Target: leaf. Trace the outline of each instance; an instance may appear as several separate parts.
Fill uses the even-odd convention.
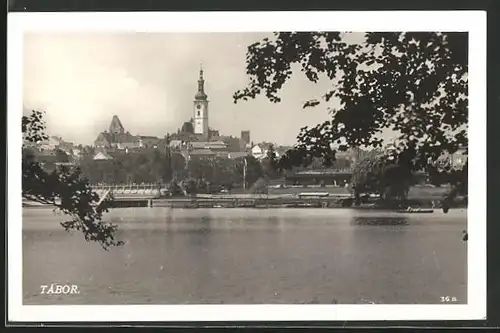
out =
[[[279,32],[271,39],[253,44],[247,54],[247,72],[250,84],[235,95],[235,101],[263,94],[273,102],[279,102],[279,92],[290,77],[289,70],[294,65],[300,65],[301,71],[297,73],[314,82],[322,75],[330,80],[331,84],[322,96],[328,102],[334,95],[339,101],[341,106],[330,113],[331,121],[329,126],[320,124],[316,127],[301,129],[297,137],[297,147],[303,156],[290,155],[282,159],[283,166],[295,165],[299,161],[307,163],[313,156],[327,156],[331,145],[340,139],[349,147],[365,146],[372,149],[383,147],[383,143],[378,136],[383,129],[390,128],[400,133],[398,140],[406,144],[398,146],[397,160],[415,170],[430,170],[439,155],[460,145],[467,145],[467,132],[461,133],[455,130],[468,125],[468,69],[467,56],[468,38],[466,33],[402,32],[364,33],[364,45],[352,43],[349,37],[352,33],[310,32]],[[303,108],[316,106],[320,103],[315,98],[304,103]],[[433,143],[441,143],[437,149]],[[443,128],[442,123],[449,124]]]
[[[317,100],[309,100],[304,103],[303,108],[312,107],[319,105],[321,103]]]

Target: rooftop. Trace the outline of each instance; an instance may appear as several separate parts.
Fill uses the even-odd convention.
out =
[[[191,142],[190,144],[193,149],[199,149],[222,148],[226,148],[227,146],[224,142],[220,141],[215,141],[211,142]]]
[[[189,152],[189,155],[206,156],[213,156],[217,154],[215,153],[209,149],[196,149]]]
[[[249,153],[247,152],[231,152],[227,154],[230,159],[235,159],[247,156],[249,156]]]
[[[107,141],[111,143],[126,142],[138,142],[139,138],[127,132],[125,133],[118,133],[102,132],[101,134]]]

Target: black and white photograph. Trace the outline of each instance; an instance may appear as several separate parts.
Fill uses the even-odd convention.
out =
[[[11,320],[45,321],[380,320],[480,319],[486,317],[486,157],[485,16],[480,12],[338,12],[194,13],[132,13],[110,14],[32,13],[9,17],[8,76],[9,301]]]

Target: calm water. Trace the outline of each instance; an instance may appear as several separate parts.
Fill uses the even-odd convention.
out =
[[[457,297],[457,303],[466,303],[466,242],[462,242],[462,232],[466,227],[466,210],[456,210],[446,214],[403,214],[339,209],[210,209],[130,208],[113,210],[105,217],[120,226],[119,238],[127,243],[106,253],[95,243],[86,243],[80,233],[69,234],[58,225],[65,217],[55,215],[52,210],[31,208],[23,211],[23,282],[24,304],[194,304],[305,303],[309,302],[350,304],[371,302],[389,304],[440,303],[440,296]],[[78,285],[81,294],[61,296],[40,294],[40,286],[51,283]]]

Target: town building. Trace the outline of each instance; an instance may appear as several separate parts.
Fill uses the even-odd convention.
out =
[[[209,158],[209,157],[213,158],[217,156],[217,153],[211,150],[207,149],[195,149],[188,152],[188,160],[189,160],[193,157],[198,157]]]
[[[187,144],[186,142],[182,140],[174,139],[175,140],[170,140],[170,142],[168,144],[169,149],[173,151],[179,151],[184,148],[187,149]]]
[[[142,148],[164,148],[166,143],[165,139],[160,138],[153,136],[138,136],[139,142],[139,147]]]
[[[127,150],[153,148],[164,149],[166,144],[166,139],[153,136],[133,135],[126,131],[118,116],[114,115],[109,126],[109,131],[105,131],[100,133],[94,143],[95,148],[104,149],[111,151],[118,150]]]
[[[97,138],[94,142],[95,148],[108,148],[125,149],[140,148],[140,141],[138,137],[134,136],[128,132],[126,132],[122,124],[117,115],[114,115],[111,122],[109,127],[109,131],[105,131],[100,133]]]
[[[271,147],[275,147],[276,146],[272,143],[267,142],[263,142],[255,145],[251,148],[251,155],[257,159],[261,160],[267,157],[268,152]],[[278,156],[276,151],[275,149],[275,154],[277,158]]]
[[[70,142],[68,142],[62,139],[62,137],[56,136],[49,136],[46,140],[35,143],[30,145],[31,147],[43,152],[53,151],[57,149],[59,149],[67,153],[70,153],[74,146],[74,144]]]
[[[461,169],[466,163],[468,158],[467,151],[467,147],[460,147],[456,152],[452,153],[446,153],[441,156],[438,160],[437,163],[442,167],[451,166],[452,169]]]
[[[451,163],[454,168],[462,168],[467,162],[468,158],[467,149],[466,147],[463,147],[453,154],[451,154]]]
[[[131,150],[153,148],[164,149],[168,148],[173,151],[181,152],[184,156],[193,155],[219,156],[228,158],[228,153],[245,152],[249,152],[252,147],[250,140],[250,131],[247,130],[241,131],[241,138],[236,137],[221,135],[219,131],[209,126],[209,105],[208,96],[205,90],[204,68],[200,68],[197,87],[192,104],[193,110],[193,114],[189,121],[184,122],[177,132],[169,135],[163,139],[152,136],[133,135],[126,131],[118,116],[114,115],[107,131],[100,133],[94,143],[94,147],[103,151],[112,152],[116,150],[123,150],[127,152]]]
[[[252,155],[248,152],[229,152],[227,156],[230,159],[234,159],[243,158]]]
[[[170,149],[188,149],[189,144],[197,142],[191,150],[207,150],[206,156],[214,155],[207,151],[212,149],[207,146],[217,146],[214,151],[216,156],[223,155],[227,157],[227,153],[223,154],[217,154],[221,149],[230,152],[242,152],[250,149],[251,145],[249,144],[250,136],[250,131],[243,131],[241,138],[231,136],[223,135],[216,129],[209,126],[209,105],[208,96],[205,90],[204,84],[205,82],[203,69],[201,68],[199,73],[198,88],[193,101],[193,114],[190,120],[185,122],[177,132],[170,135]]]
[[[194,113],[194,133],[202,136],[208,140],[209,134],[208,117],[209,113],[208,108],[208,97],[204,90],[204,83],[203,70],[201,67],[200,70],[198,84],[198,90],[195,95],[193,103]]]
[[[214,129],[209,127],[209,139],[211,139],[213,137],[219,137],[220,135],[220,134],[219,130]]]
[[[189,143],[188,149],[199,150],[201,149],[208,150],[216,151],[227,152],[227,145],[222,141],[209,141],[207,142],[193,142]]]
[[[104,151],[99,151],[94,155],[93,160],[111,160],[114,158],[106,152]]]
[[[250,135],[250,131],[248,130],[244,130],[242,131],[241,132],[241,139],[243,143],[247,146],[251,146]]]

